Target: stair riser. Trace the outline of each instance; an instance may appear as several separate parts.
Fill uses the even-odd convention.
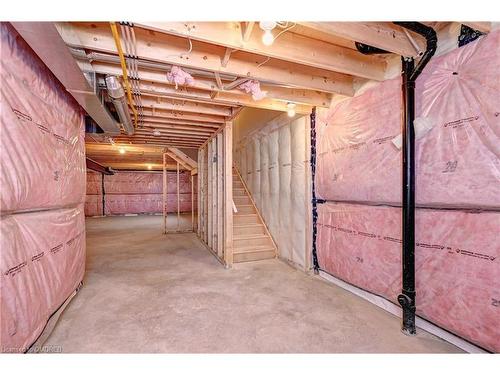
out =
[[[240,206],[236,205],[237,209],[237,214],[254,214],[256,213],[254,207],[252,206]]]
[[[238,254],[236,252],[233,256],[233,261],[234,263],[245,262],[262,260],[275,258],[275,254],[273,250],[269,250],[271,251],[260,252],[256,252],[254,253],[250,252]]]
[[[266,236],[266,237],[261,238],[249,239],[241,239],[233,238],[233,245],[235,249],[238,249],[243,247],[254,246],[268,246],[272,248],[273,244],[270,238]]]
[[[261,235],[266,234],[265,227],[261,225],[259,226],[241,227],[237,227],[237,226],[233,228],[233,232],[234,236],[245,235]]]

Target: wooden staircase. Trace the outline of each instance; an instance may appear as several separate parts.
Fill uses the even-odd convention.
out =
[[[277,253],[276,247],[248,191],[236,169],[233,167],[233,199],[237,212],[233,212],[233,263],[261,260],[275,258]]]

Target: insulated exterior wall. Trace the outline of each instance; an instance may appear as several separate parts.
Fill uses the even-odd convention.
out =
[[[113,175],[104,175],[104,215],[147,214],[162,213],[162,200],[163,178],[162,173],[142,172],[117,172]],[[85,202],[85,216],[103,216],[102,197],[102,174],[91,171],[87,171],[87,194]],[[181,171],[180,176],[179,190],[180,196],[180,212],[186,212],[191,211],[191,176],[189,172]],[[169,171],[167,175],[168,192],[167,207],[169,213],[177,212],[177,179],[176,172]],[[196,198],[197,187],[195,182],[194,190]]]
[[[309,167],[309,150],[306,146],[306,141],[309,135],[309,118],[306,116],[290,120],[285,114],[278,117],[263,126],[259,126],[259,130],[248,134],[244,139],[240,140],[235,152],[237,166],[273,239],[277,246],[280,257],[289,261],[299,267],[305,269],[309,265],[308,246],[309,240],[308,223],[310,210],[308,197],[310,194],[308,176],[307,172]]]
[[[103,190],[102,188],[103,176],[101,173],[93,171],[94,170],[87,169],[86,178],[87,183],[86,188],[85,204],[84,207],[85,216],[103,216]]]
[[[0,314],[1,318],[0,351],[5,352],[24,352],[31,346],[43,331],[49,318],[70,297],[82,280],[85,266],[85,226],[83,208],[85,193],[85,177],[84,122],[82,110],[69,94],[9,23],[1,23],[0,49],[2,54],[0,74],[0,124],[1,128],[0,147],[1,176],[0,263]]]
[[[498,98],[500,94],[500,81],[497,68],[500,64],[500,31],[495,31],[479,40],[441,56],[432,59],[416,82],[416,116],[420,125],[416,126],[416,199],[418,205],[428,207],[490,208],[498,209],[500,192],[500,117],[498,113]],[[329,109],[318,109],[317,134],[317,196],[325,199],[399,205],[401,201],[400,151],[391,141],[400,134],[401,120],[400,116],[401,100],[400,77],[379,84],[356,97],[341,102]]]
[[[499,145],[500,119],[498,113],[500,49],[500,31],[495,31],[465,46],[431,60],[416,82],[416,119],[414,124],[416,135],[416,280],[417,284],[416,305],[418,315],[488,350],[500,351],[499,243],[500,221],[499,203],[500,189]],[[317,252],[320,268],[352,284],[395,302],[401,288],[401,151],[395,144],[400,132],[401,87],[399,78],[376,84],[355,97],[336,102],[329,110],[319,109],[317,127],[317,146],[318,155],[316,180],[317,196],[330,202],[319,205]]]
[[[85,231],[83,205],[74,208],[25,213],[5,216],[0,220],[1,264],[1,347],[3,352],[24,352],[38,338],[49,318],[77,287],[83,278],[85,266]]]
[[[1,190],[0,195],[0,209],[2,213],[46,209],[70,206],[83,202],[85,193],[85,158],[83,116],[80,107],[22,39],[7,23],[1,23],[1,47],[2,53],[0,75],[0,125],[2,130],[0,140],[0,153],[2,164],[0,171]]]
[[[416,213],[416,280],[417,314],[479,345],[496,352],[500,351],[499,309],[500,293],[500,249],[497,238],[500,226],[500,212],[485,212],[477,213],[455,210],[418,209]],[[321,268],[345,281],[397,303],[397,297],[401,290],[401,209],[395,207],[326,203],[318,206],[318,255]]]

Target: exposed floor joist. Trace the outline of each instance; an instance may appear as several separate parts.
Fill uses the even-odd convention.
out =
[[[136,43],[138,58],[146,60],[178,65],[183,67],[230,74],[240,77],[246,77],[277,84],[333,93],[352,94],[353,88],[353,80],[352,76],[314,67],[297,64],[290,64],[290,62],[276,59],[267,60],[265,56],[239,51],[233,53],[230,60],[225,68],[221,66],[221,58],[224,54],[226,47],[196,41],[192,41],[193,49],[188,58],[183,57],[187,50],[188,44],[185,38],[137,28],[136,33]],[[116,55],[116,49],[108,23],[56,23],[58,30],[65,41],[71,47],[87,49]],[[383,79],[382,61],[375,70],[376,79]]]
[[[248,36],[248,40],[243,41],[240,22],[150,22],[148,23],[136,23],[135,25],[146,29],[169,34],[218,45],[294,63],[365,78],[376,80],[383,80],[385,72],[385,63],[377,57],[364,55],[346,48],[306,37],[291,32],[284,32],[275,43],[269,46],[263,45],[260,36],[255,33]]]

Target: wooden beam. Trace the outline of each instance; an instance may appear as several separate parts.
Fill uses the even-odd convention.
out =
[[[241,36],[241,27],[239,22],[191,22],[188,30],[184,22],[150,22],[148,23],[136,23],[135,25],[146,29],[177,36],[186,37],[203,42],[236,49],[289,62],[317,68],[375,80],[383,80],[385,71],[385,63],[375,56],[364,55],[350,49],[289,32],[282,33],[279,39],[269,46],[264,46],[259,35],[250,35],[247,41],[243,42]]]
[[[188,169],[186,170],[191,171],[192,169],[189,165],[185,164],[182,160],[178,158],[173,154],[169,152],[167,152],[167,155],[172,158],[179,164],[183,166],[183,168]]]
[[[164,129],[171,130],[184,130],[193,131],[198,133],[209,134],[218,129],[216,128],[210,128],[193,125],[184,126],[159,122],[154,122],[146,121],[148,122],[143,122],[143,126],[137,129],[149,130],[153,130],[157,129],[160,130]]]
[[[197,162],[193,160],[193,159],[183,152],[177,148],[173,147],[169,147],[168,150],[178,158],[188,165],[189,165],[190,169],[198,168],[197,167]]]
[[[164,136],[169,137],[177,137],[177,136],[181,137],[185,135],[188,136],[194,136],[202,138],[205,138],[211,135],[213,132],[194,129],[192,130],[186,130],[170,129],[159,126],[155,127],[146,126],[142,128],[137,128],[133,136],[138,135],[143,135],[148,136],[154,138],[160,138]],[[154,130],[160,131],[160,135],[158,136],[153,135]]]
[[[231,54],[233,51],[233,49],[231,48],[226,48],[223,58],[221,60],[221,66],[225,68],[227,65],[227,64],[229,61]]]
[[[148,107],[167,111],[182,112],[187,112],[197,114],[204,114],[224,117],[230,115],[230,108],[225,108],[221,106],[213,105],[205,103],[199,103],[191,101],[181,101],[178,99],[170,98],[166,98],[162,95],[158,95],[157,93],[151,93],[146,90],[143,94],[141,90],[141,99],[143,107]]]
[[[122,144],[125,145],[129,145],[156,146],[162,146],[166,147],[169,146],[173,146],[185,148],[189,148],[198,149],[201,145],[197,143],[184,143],[166,142],[160,141],[162,142],[156,142],[141,140],[137,140],[131,139],[126,141],[127,142]]]
[[[178,113],[174,113],[160,109],[155,109],[154,113],[152,108],[145,107],[143,111],[145,116],[151,116],[155,117],[159,119],[169,119],[183,121],[191,121],[203,123],[210,123],[223,124],[224,120],[224,117],[219,116],[196,114]]]
[[[309,28],[339,37],[359,42],[404,56],[408,56],[417,57],[417,52],[404,32],[398,26],[385,22],[300,22],[301,25]],[[417,44],[421,51],[425,51],[426,45],[425,39],[421,36],[415,33],[410,32],[410,34]]]
[[[186,50],[186,39],[139,28],[135,29],[138,58],[153,61],[208,71],[216,71],[242,77],[246,77],[270,83],[334,93],[352,93],[353,89],[352,85],[353,81],[351,76],[313,67],[272,59],[264,64],[265,57],[238,51],[233,54],[226,68],[221,66],[220,58],[226,48],[205,43],[193,41],[193,48],[188,59],[184,58]],[[108,25],[101,23],[56,23],[59,32],[68,46],[93,50],[112,54],[116,54],[115,46]],[[380,62],[373,67],[367,61],[364,65],[368,70],[372,69],[379,70]],[[383,79],[383,71],[376,73],[378,79]],[[297,51],[296,45],[291,48]],[[304,60],[312,58],[304,56]],[[314,55],[311,60],[316,60]]]
[[[217,129],[222,125],[219,123],[214,123],[194,121],[179,119],[171,118],[164,116],[154,116],[144,115],[143,118],[144,122],[153,124],[176,125],[183,125],[203,128],[208,129]]]
[[[214,74],[218,88],[222,90],[223,90],[223,86],[224,86],[220,77],[220,76],[219,72],[214,72]]]
[[[242,38],[242,42],[247,43],[250,38],[255,22],[251,21],[253,22],[240,22],[242,34],[241,36]]]

